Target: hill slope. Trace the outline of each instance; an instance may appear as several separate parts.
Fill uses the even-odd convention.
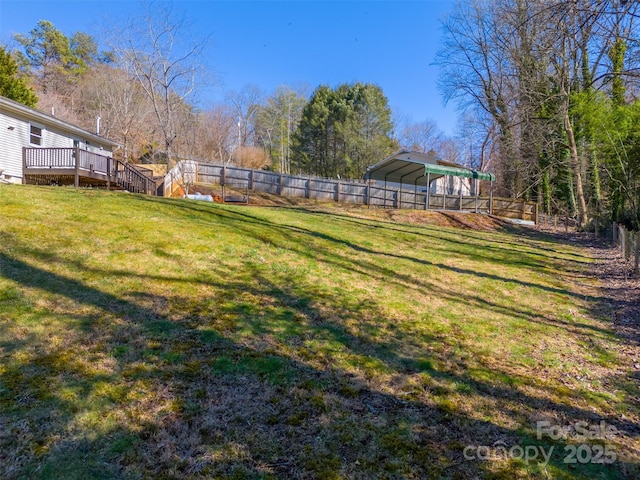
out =
[[[638,391],[628,363],[619,353],[625,343],[615,336],[589,271],[591,260],[584,249],[526,231],[480,231],[368,218],[366,212],[326,211],[229,206],[83,190],[0,185],[0,478],[579,478],[634,478],[638,473]],[[541,421],[552,427],[607,425],[614,434],[585,441],[569,431],[555,437],[535,430]],[[549,461],[522,458],[525,452],[538,454],[553,451]]]

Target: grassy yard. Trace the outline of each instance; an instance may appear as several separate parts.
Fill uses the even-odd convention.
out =
[[[372,478],[637,478],[639,474],[640,395],[632,361],[620,353],[628,346],[611,331],[612,310],[597,294],[597,280],[588,273],[592,261],[585,248],[524,230],[480,231],[374,218],[367,210],[309,207],[296,209],[231,206],[85,190],[0,185],[0,478],[236,478]],[[557,428],[607,426],[609,434],[585,440],[575,431],[537,435],[538,421]],[[548,462],[530,457],[533,452],[552,452]]]

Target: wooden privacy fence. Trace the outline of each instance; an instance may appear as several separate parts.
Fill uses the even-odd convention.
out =
[[[627,230],[625,227],[614,222],[612,228],[613,243],[618,246],[625,260],[633,260],[634,267],[633,268],[634,273],[638,273],[640,269],[640,232],[635,232]]]
[[[170,196],[181,192],[184,183],[217,185],[284,196],[359,204],[377,207],[401,209],[452,210],[481,213],[491,213],[497,216],[537,222],[537,204],[519,199],[513,199],[494,197],[466,196],[461,193],[427,193],[425,186],[416,186],[412,188],[386,187],[373,183],[321,178],[310,176],[298,176],[226,165],[207,164],[192,162],[181,162],[165,177],[165,195]]]

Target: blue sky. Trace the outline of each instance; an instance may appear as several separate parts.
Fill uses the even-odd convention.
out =
[[[437,87],[438,67],[432,64],[439,45],[440,33],[439,19],[452,8],[454,0],[429,0],[402,2],[372,1],[367,2],[349,1],[248,1],[174,0],[175,11],[182,11],[193,26],[194,34],[201,36],[210,36],[209,48],[202,62],[217,80],[216,87],[201,91],[199,105],[204,108],[223,98],[225,90],[239,90],[246,84],[256,85],[268,94],[280,85],[308,85],[309,93],[320,84],[335,86],[341,83],[358,81],[377,84],[382,88],[394,112],[416,122],[431,119],[447,134],[455,133],[456,113],[453,104],[445,108]],[[28,0],[0,0],[0,42],[7,44],[15,33],[27,33],[41,20],[48,20],[69,37],[78,30],[90,33],[100,40],[106,23],[137,15],[140,11],[140,3],[135,0],[32,1]]]

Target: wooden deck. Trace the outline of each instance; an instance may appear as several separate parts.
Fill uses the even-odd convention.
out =
[[[78,148],[25,148],[23,150],[23,167],[24,183],[40,185],[73,185],[77,187],[84,186],[112,189],[123,189],[133,193],[156,194],[156,185],[152,171],[141,167],[119,161],[110,157]]]

